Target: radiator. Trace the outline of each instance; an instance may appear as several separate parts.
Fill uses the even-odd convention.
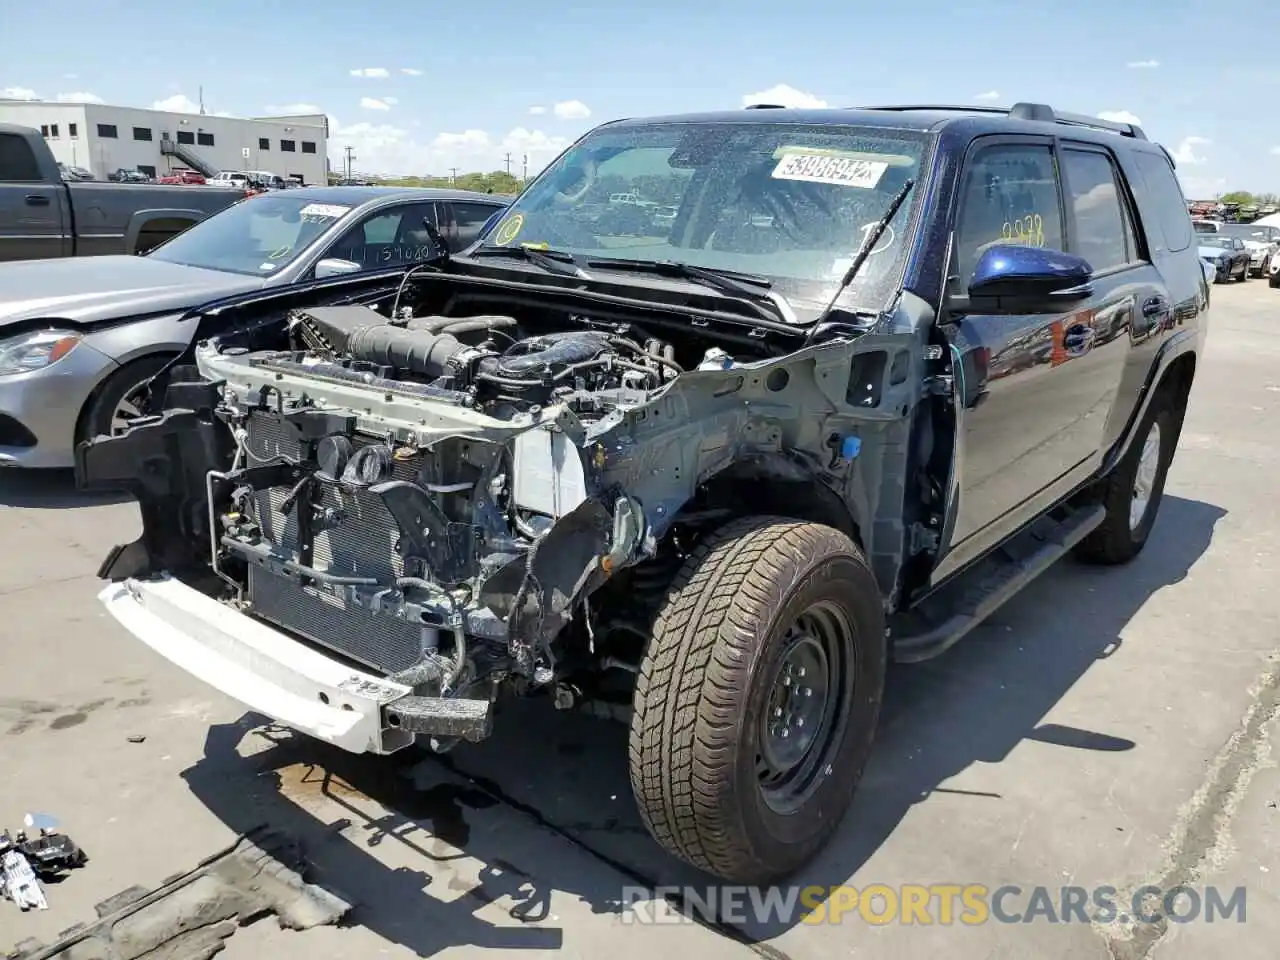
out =
[[[421,661],[424,644],[435,632],[349,603],[330,592],[302,585],[251,564],[248,595],[254,614],[386,674],[405,669]],[[394,548],[400,531],[380,498],[365,491],[351,493],[324,485],[319,500],[321,507],[344,511],[346,522],[315,534],[312,566],[335,575],[372,577],[386,583],[404,575],[403,560]],[[297,525],[294,516],[281,513],[280,506],[290,492],[288,487],[276,487],[256,492],[258,518],[264,537],[292,558],[298,557]],[[275,457],[298,458],[301,450],[290,426],[266,417],[250,415],[246,445],[251,455],[250,466]],[[394,479],[413,480],[416,465],[396,462]],[[363,443],[356,437],[352,444],[357,450]]]

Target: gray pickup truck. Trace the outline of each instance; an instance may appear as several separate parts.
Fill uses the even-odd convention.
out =
[[[209,186],[205,187],[65,181],[47,144],[36,129],[0,123],[0,261],[74,256],[142,253],[246,196],[244,189]]]

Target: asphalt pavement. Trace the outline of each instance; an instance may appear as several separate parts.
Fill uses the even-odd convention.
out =
[[[855,906],[851,890],[838,891],[808,923],[795,916],[752,916],[751,897],[721,899],[718,922],[644,923],[654,887],[706,883],[665,856],[642,831],[627,782],[624,728],[530,702],[505,712],[493,740],[437,758],[352,758],[278,730],[166,663],[123,632],[97,605],[95,569],[110,546],[137,535],[136,505],[78,496],[66,476],[0,474],[0,765],[0,827],[16,828],[27,810],[55,815],[92,860],[48,890],[49,911],[25,914],[0,902],[0,951],[93,919],[95,903],[132,885],[155,887],[265,821],[302,839],[316,880],[358,904],[346,924],[295,933],[260,919],[226,941],[227,958],[472,957],[485,950],[626,958],[676,950],[728,958],[756,955],[797,960],[891,955],[903,958],[1273,958],[1280,926],[1279,777],[1269,757],[1280,701],[1280,507],[1274,494],[1280,463],[1280,292],[1255,281],[1214,287],[1209,340],[1158,523],[1145,553],[1126,569],[1101,570],[1063,562],[938,661],[893,671],[875,757],[835,842],[795,883],[827,889],[953,885],[1015,888],[983,923],[947,922],[936,907],[913,918]],[[1121,914],[1144,884],[1166,891],[1183,886],[1180,923],[1102,923],[1031,909],[1039,888],[1060,902],[1063,888],[1115,888]],[[1245,908],[1207,923],[1207,898],[1230,899]]]

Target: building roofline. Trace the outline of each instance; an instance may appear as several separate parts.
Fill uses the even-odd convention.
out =
[[[256,117],[242,116],[223,116],[211,114],[190,114],[181,112],[92,101],[80,101],[9,99],[0,98],[0,104],[7,107],[15,105],[37,107],[59,106],[72,107],[91,107],[135,111],[174,117],[191,117],[205,119],[245,121],[259,123],[279,123],[288,121],[298,125],[324,130],[323,114],[294,114]],[[303,123],[298,118],[315,118],[321,122]]]

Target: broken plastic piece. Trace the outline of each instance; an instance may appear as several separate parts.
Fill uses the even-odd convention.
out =
[[[855,459],[859,454],[861,447],[861,439],[857,436],[850,436],[844,438],[841,447],[841,455],[843,459],[848,460]]]
[[[0,893],[12,901],[24,912],[31,909],[47,910],[48,906],[42,887],[26,857],[16,849],[11,848],[0,856]]]

